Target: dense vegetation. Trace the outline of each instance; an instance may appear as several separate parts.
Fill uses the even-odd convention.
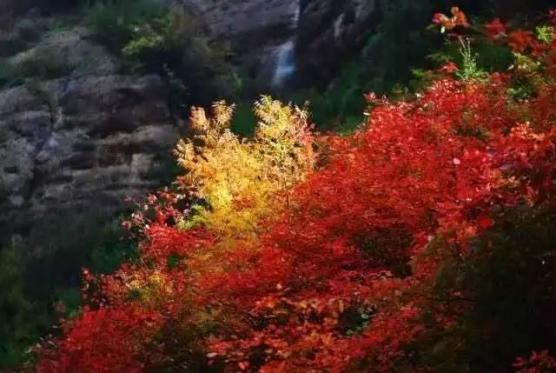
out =
[[[258,102],[253,112],[243,103],[232,118],[233,107],[219,102],[210,115],[196,108],[191,120],[197,136],[181,143],[176,153],[185,171],[172,187],[151,197],[125,225],[132,237],[124,239],[116,223],[85,216],[83,220],[54,217],[28,241],[48,244],[38,256],[18,241],[0,252],[0,328],[0,369],[28,361],[35,350],[42,371],[224,370],[465,371],[549,370],[555,368],[554,299],[554,214],[553,189],[554,21],[544,19],[528,31],[509,31],[507,24],[496,20],[483,27],[470,27],[461,13],[434,19],[450,32],[442,38],[437,28],[423,32],[438,2],[397,0],[383,10],[383,21],[361,52],[326,90],[281,92],[279,97],[302,104],[309,99],[312,112],[265,98]],[[170,84],[177,111],[192,103],[204,104],[218,96],[243,99],[241,79],[231,73],[228,47],[209,43],[190,16],[149,1],[88,1],[82,11],[97,40],[122,60],[125,72],[161,74]],[[0,85],[15,85],[68,75],[74,67],[47,53],[20,65],[0,59]],[[10,43],[15,53],[36,40],[32,26],[21,24]],[[364,124],[350,136],[318,135],[310,124],[348,134]],[[83,1],[50,1],[44,6],[63,8]],[[54,335],[33,349],[29,348],[48,332]],[[487,2],[477,10],[500,11]],[[49,327],[62,317],[62,329]],[[254,135],[246,140],[231,133],[237,133]],[[388,93],[392,101],[376,98]]]
[[[185,173],[172,186],[150,197],[124,226],[139,242],[139,256],[124,263],[112,274],[98,275],[84,268],[82,291],[85,307],[62,323],[62,332],[38,348],[40,372],[101,371],[250,371],[273,372],[310,371],[507,371],[538,372],[556,370],[556,331],[554,327],[556,265],[554,248],[556,152],[556,15],[554,11],[534,29],[511,29],[498,18],[482,26],[472,26],[463,11],[453,7],[451,15],[435,14],[434,21],[463,57],[425,75],[429,86],[414,97],[393,102],[367,93],[366,124],[349,136],[313,134],[306,110],[264,97],[254,106],[257,123],[253,138],[241,139],[230,131],[233,107],[219,102],[210,113],[198,108],[192,110],[191,121],[195,136],[180,143],[175,153]],[[513,66],[502,73],[482,70],[472,46],[488,42],[512,52]]]

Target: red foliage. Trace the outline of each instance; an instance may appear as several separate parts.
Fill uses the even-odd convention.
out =
[[[158,329],[162,321],[161,315],[155,312],[148,312],[128,306],[118,308],[102,308],[98,310],[85,310],[77,322],[70,322],[65,325],[66,334],[64,339],[59,342],[58,348],[60,352],[55,359],[44,358],[38,366],[38,371],[46,373],[75,372],[116,372],[120,371],[131,372],[142,372],[145,366],[141,360],[141,347],[146,344]]]
[[[442,26],[445,30],[452,30],[458,27],[468,27],[470,26],[465,13],[458,7],[451,7],[451,17],[441,13],[436,13],[433,17],[433,21],[434,23]]]
[[[547,350],[544,350],[540,352],[533,351],[531,355],[528,359],[518,358],[514,364],[514,368],[520,373],[538,373],[556,371],[556,358],[552,357]]]
[[[484,27],[487,37],[494,40],[498,39],[506,34],[506,26],[501,22],[500,18],[496,18],[490,22],[486,23]]]
[[[458,71],[459,69],[457,65],[453,62],[451,61],[442,66],[440,70],[441,71],[448,74],[452,74]]]
[[[525,52],[528,49],[534,46],[535,40],[533,33],[530,31],[521,30],[517,30],[512,32],[508,35],[508,45],[515,51],[521,53]]]
[[[227,273],[206,284],[202,294],[234,307],[246,309],[257,319],[273,320],[261,331],[238,331],[230,341],[214,341],[213,350],[246,360],[256,348],[266,344],[272,359],[285,359],[281,366],[287,371],[300,367],[326,369],[345,369],[362,355],[373,355],[386,372],[404,343],[408,343],[424,329],[419,322],[419,299],[398,303],[396,293],[415,292],[435,271],[436,263],[414,263],[412,277],[409,262],[425,250],[432,235],[457,230],[456,238],[464,255],[466,239],[493,225],[486,202],[495,190],[504,186],[498,170],[501,161],[495,155],[500,153],[495,140],[515,124],[504,102],[505,86],[495,79],[488,85],[468,85],[451,80],[443,80],[434,85],[423,98],[413,103],[388,104],[374,109],[367,128],[349,138],[332,139],[333,158],[328,166],[292,191],[293,208],[269,234],[262,238],[263,247],[247,261],[255,264],[238,273]],[[374,311],[373,327],[355,339],[342,334],[342,318],[359,308]],[[480,137],[481,132],[488,133],[486,141]],[[381,308],[386,299],[393,304]]]
[[[155,224],[146,228],[145,233],[146,237],[141,246],[142,259],[154,261],[158,265],[165,265],[169,257],[173,256],[182,257],[186,256],[197,250],[214,245],[214,238],[212,234],[205,229],[201,228],[186,230],[181,230],[165,225]]]

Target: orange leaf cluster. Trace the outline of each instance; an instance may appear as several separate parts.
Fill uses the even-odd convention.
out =
[[[446,15],[442,13],[436,13],[433,17],[433,22],[441,26],[443,32],[452,30],[458,27],[464,27],[466,28],[470,26],[465,13],[458,7],[455,6],[451,8],[451,17]]]

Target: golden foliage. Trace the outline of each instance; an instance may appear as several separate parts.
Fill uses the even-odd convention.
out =
[[[193,187],[198,197],[202,198],[211,207],[207,208],[197,207],[194,222],[202,222],[211,228],[233,236],[255,233],[260,229],[257,223],[264,217],[270,216],[279,210],[283,201],[270,197],[303,180],[309,171],[314,168],[315,158],[307,111],[291,105],[285,105],[280,102],[265,96],[255,103],[254,112],[258,121],[254,137],[249,139],[239,139],[230,129],[234,108],[224,102],[214,103],[210,117],[203,108],[193,108],[190,120],[194,136],[190,139],[181,140],[176,148],[179,164],[188,171],[181,181],[188,187]]]

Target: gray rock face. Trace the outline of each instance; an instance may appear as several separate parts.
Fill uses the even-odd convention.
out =
[[[0,2],[0,21],[3,23],[10,21],[12,17],[16,14],[16,12],[20,11],[21,6],[19,5],[19,1],[15,0],[4,0]]]
[[[292,32],[297,26],[297,16],[299,8],[299,0],[233,0],[217,1],[195,0],[180,0],[184,5],[197,11],[213,36],[220,38],[224,37],[233,39],[238,38],[251,37],[260,39],[264,37],[263,44],[271,39]]]
[[[297,75],[309,83],[323,84],[328,82],[335,74],[347,55],[356,51],[369,31],[375,27],[379,0],[230,0],[216,1],[194,0],[181,0],[182,4],[197,11],[199,17],[206,25],[213,37],[231,40],[235,51],[242,59],[242,64],[250,73],[251,77],[263,82],[270,82],[276,70],[281,48],[290,40],[296,44]]]
[[[139,197],[159,187],[161,164],[172,157],[171,152],[179,136],[177,128],[169,111],[167,86],[159,76],[133,76],[117,74],[118,64],[103,48],[90,42],[83,30],[76,29],[55,34],[44,39],[37,46],[10,58],[13,63],[20,63],[46,51],[53,51],[63,63],[71,67],[71,72],[63,78],[47,81],[29,81],[24,85],[0,91],[0,210],[0,228],[9,232],[31,226],[45,215],[69,209],[73,211],[102,210],[108,215],[121,210],[127,197]]]
[[[343,62],[356,50],[361,46],[365,37],[378,23],[380,2],[376,0],[306,0],[302,2],[298,34],[297,55],[299,74],[306,80],[312,83],[327,82],[333,77]]]
[[[72,77],[78,77],[84,75],[100,75],[113,74],[119,70],[119,61],[113,56],[108,54],[103,47],[92,42],[93,36],[89,30],[83,27],[76,27],[68,30],[64,30],[46,34],[42,40],[35,46],[13,56],[7,59],[11,62],[17,64],[45,56],[54,58],[58,64],[64,65]]]
[[[289,39],[294,38],[298,27],[300,5],[298,0],[230,0],[216,1],[194,0],[180,0],[181,4],[197,14],[211,36],[215,39],[226,40],[230,42],[241,66],[249,73],[250,77],[260,84],[261,88],[269,88],[277,58],[278,48]]]
[[[177,129],[172,123],[166,103],[166,87],[158,76],[135,77],[116,75],[61,79],[45,83],[39,88],[20,87],[0,92],[0,191],[2,189],[0,226],[8,223],[27,224],[30,217],[40,218],[44,213],[59,209],[101,207],[111,212],[121,208],[126,197],[137,197],[158,186],[155,174],[157,165],[164,159],[169,157],[178,136]]]

